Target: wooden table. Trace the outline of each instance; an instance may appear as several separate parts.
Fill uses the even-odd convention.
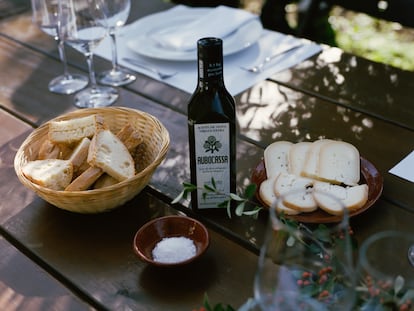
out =
[[[94,215],[73,214],[53,207],[22,186],[15,175],[13,161],[17,148],[32,130],[51,118],[74,109],[71,96],[62,96],[48,92],[46,83],[63,70],[57,55],[55,42],[32,25],[30,11],[0,19],[0,121],[2,132],[0,139],[0,194],[2,198],[0,205],[0,304],[3,310],[91,310],[191,310],[202,305],[205,293],[213,303],[225,302],[236,308],[253,295],[253,284],[258,252],[264,237],[267,212],[262,212],[257,220],[247,217],[228,218],[224,210],[195,213],[180,205],[170,206],[171,200],[182,190],[181,183],[189,180],[189,167],[186,120],[186,108],[190,95],[140,74],[135,83],[119,89],[121,96],[116,105],[136,108],[153,114],[167,127],[171,136],[171,147],[166,160],[158,169],[144,191],[124,206],[109,213]],[[372,208],[350,221],[359,241],[378,231],[392,229],[414,232],[414,187],[411,183],[389,174],[389,170],[414,148],[414,110],[411,103],[414,86],[414,74],[362,59],[333,48],[326,48],[323,52],[291,69],[284,71],[236,96],[238,121],[240,125],[237,147],[237,171],[238,185],[241,189],[248,184],[253,169],[262,157],[264,147],[276,139],[294,141],[313,140],[323,137],[345,140],[357,146],[363,156],[373,162],[384,178],[383,196]],[[209,227],[212,245],[200,260],[189,266],[171,270],[153,268],[138,260],[131,248],[134,233],[148,220],[159,216],[184,213],[199,219]],[[170,7],[169,3],[159,0],[133,2],[131,20]],[[73,50],[67,49],[72,72],[87,72],[83,56]],[[96,72],[110,67],[109,61],[96,58]]]

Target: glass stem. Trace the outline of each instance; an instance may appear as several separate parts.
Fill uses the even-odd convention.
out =
[[[110,34],[112,51],[112,71],[117,71],[118,69],[118,60],[117,49],[116,34],[115,30],[112,30],[108,33]]]
[[[58,46],[59,56],[61,61],[63,65],[63,72],[65,77],[70,78],[70,74],[69,74],[67,62],[65,50],[64,43],[64,41],[60,39],[57,40]]]
[[[86,61],[88,66],[89,76],[90,85],[93,89],[96,88],[97,85],[95,75],[93,63],[93,54],[92,52],[88,52],[85,56],[86,56]]]

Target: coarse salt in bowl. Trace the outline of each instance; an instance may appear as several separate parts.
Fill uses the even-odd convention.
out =
[[[190,217],[174,215],[161,217],[148,222],[139,229],[134,238],[133,247],[134,251],[140,259],[150,264],[157,266],[177,266],[187,264],[193,261],[199,257],[205,252],[209,245],[209,235],[208,231],[204,225],[198,221]]]

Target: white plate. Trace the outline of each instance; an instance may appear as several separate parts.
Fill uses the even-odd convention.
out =
[[[164,29],[170,29],[191,22],[207,13],[212,8],[193,8],[190,10],[186,10],[178,13],[171,17],[165,18],[165,13],[161,12],[147,16],[137,21],[133,26],[131,33],[134,37],[127,40],[127,47],[134,52],[147,57],[168,60],[182,61],[197,60],[197,53],[196,49],[189,51],[172,50],[162,46],[151,38],[151,34],[161,31]],[[263,28],[259,20],[254,19],[241,27],[234,32],[223,39],[223,54],[226,56],[240,51],[250,46],[256,42],[262,34]]]

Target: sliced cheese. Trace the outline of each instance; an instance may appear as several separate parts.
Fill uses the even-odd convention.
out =
[[[280,198],[285,206],[292,209],[302,212],[311,212],[316,210],[318,206],[312,195],[312,186],[314,181],[311,179],[291,174],[285,173],[281,173],[275,181],[274,186],[274,191],[276,196]]]
[[[266,147],[264,151],[264,159],[267,177],[277,176],[280,172],[288,172],[289,166],[288,161],[289,163],[288,157],[290,148],[293,144],[291,142],[283,141],[278,141],[273,143]]]
[[[317,178],[321,180],[337,184],[353,185],[357,185],[360,179],[360,158],[359,151],[352,144],[340,141],[332,141],[331,143],[325,144],[320,148],[319,157],[319,163],[318,167]]]
[[[301,177],[302,176],[310,178],[317,178],[318,174],[319,160],[319,156],[321,148],[326,144],[332,142],[332,140],[326,139],[322,139],[320,140],[314,141],[308,150],[303,169],[301,173]]]
[[[292,174],[300,176],[302,171],[304,167],[305,162],[309,150],[312,145],[312,142],[298,142],[300,143],[293,144],[290,149],[289,152],[288,161],[289,173]]]
[[[355,186],[345,187],[324,182],[315,182],[314,185],[313,196],[319,207],[328,213],[334,215],[342,215],[345,209],[352,211],[362,207],[367,202],[368,198],[368,186],[365,184]]]
[[[259,190],[259,193],[260,197],[265,204],[270,207],[274,206],[275,205],[277,211],[286,215],[295,215],[301,213],[298,211],[287,207],[283,204],[282,200],[278,200],[278,199],[275,194],[274,189],[274,184],[277,177],[278,176],[274,176],[270,178],[265,180],[261,183]]]

